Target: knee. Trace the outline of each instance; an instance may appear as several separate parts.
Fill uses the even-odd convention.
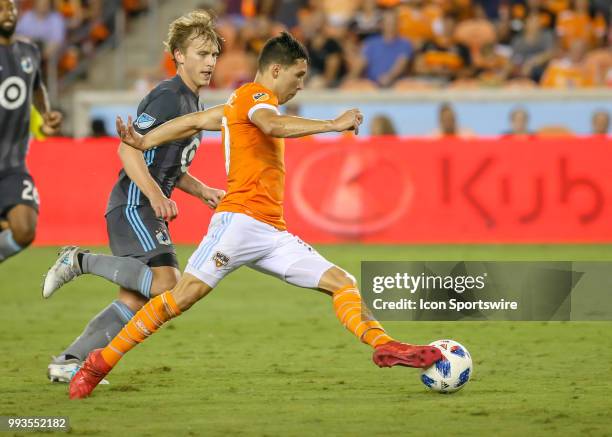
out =
[[[118,300],[125,304],[134,314],[143,307],[148,300],[143,296],[137,293],[124,289],[120,289],[119,296]]]
[[[181,311],[185,311],[198,301],[207,295],[212,289],[211,287],[193,276],[185,274],[180,280],[175,288],[173,289],[172,293],[177,305]]]
[[[153,268],[153,280],[151,286],[151,295],[153,296],[158,295],[166,291],[173,289],[177,284],[180,277],[180,273],[175,269],[170,269],[158,270],[157,268]]]
[[[336,266],[334,266],[327,271],[322,277],[319,283],[319,288],[332,294],[343,288],[350,287],[357,287],[357,282],[354,276],[342,269]]]
[[[33,242],[35,238],[36,228],[34,224],[25,222],[26,223],[19,222],[15,223],[11,223],[11,230],[14,241],[21,247],[27,247]]]

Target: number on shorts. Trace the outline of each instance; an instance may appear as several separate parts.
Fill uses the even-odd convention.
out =
[[[37,204],[39,204],[39,195],[37,189],[34,185],[30,180],[23,180],[24,188],[22,192],[22,199],[25,200],[29,201],[33,201]]]

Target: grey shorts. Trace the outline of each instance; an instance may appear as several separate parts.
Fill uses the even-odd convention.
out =
[[[0,217],[5,217],[9,210],[15,206],[22,204],[30,206],[38,212],[39,208],[39,195],[33,180],[30,174],[23,170],[14,170],[0,173]]]
[[[140,260],[151,267],[169,266],[177,268],[179,267],[174,246],[171,241],[169,230],[165,221],[157,217],[150,206],[122,206],[114,209],[106,214],[107,228],[111,250],[114,256],[129,256]]]

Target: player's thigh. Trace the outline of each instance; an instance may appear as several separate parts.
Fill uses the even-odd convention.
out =
[[[9,211],[18,205],[25,205],[31,207],[37,214],[39,209],[39,195],[32,176],[28,173],[22,170],[18,170],[0,174],[0,217],[7,217]]]
[[[338,266],[334,265],[325,272],[321,277],[317,286],[317,288],[330,294],[331,294],[345,287],[356,287],[357,283],[355,277]]]
[[[106,214],[107,229],[111,251],[116,256],[128,256],[138,259],[152,268],[163,267],[169,267],[178,270],[179,266],[175,250],[170,238],[170,234],[166,223],[161,219],[155,216],[153,209],[147,206],[143,206],[135,208],[123,206],[114,209]]]
[[[213,214],[207,234],[190,258],[185,272],[191,274],[210,286],[215,287],[223,278],[236,269],[264,256],[274,249],[275,242],[275,236],[279,231],[271,226],[256,220],[244,214],[227,212]]]
[[[15,240],[20,244],[27,245],[33,240],[37,223],[39,204],[39,198],[37,189],[31,176],[27,172],[21,171],[0,174],[0,217],[4,218],[11,229]]]
[[[254,269],[277,277],[290,284],[305,288],[318,289],[319,284],[322,276],[335,265],[327,260],[309,245],[305,243],[299,238],[285,231],[279,239],[276,248],[269,254],[248,265]]]
[[[22,246],[28,245],[34,240],[35,236],[38,218],[38,211],[29,205],[19,204],[11,208],[6,215],[8,223],[13,235],[15,241]]]

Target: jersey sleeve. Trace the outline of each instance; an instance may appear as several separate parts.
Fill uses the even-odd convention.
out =
[[[34,71],[33,82],[33,89],[36,90],[41,86],[43,74],[41,69],[42,57],[41,53],[38,47],[32,44],[31,46],[32,54],[32,59]]]
[[[266,90],[261,88],[251,88],[243,91],[237,100],[238,105],[240,105],[240,114],[244,121],[251,121],[253,114],[260,109],[269,109],[274,111],[280,115],[277,98]]]
[[[138,115],[134,123],[134,127],[137,132],[144,135],[149,131],[153,129],[167,121],[177,117],[180,113],[178,94],[169,89],[162,91],[145,104],[138,108]]]

